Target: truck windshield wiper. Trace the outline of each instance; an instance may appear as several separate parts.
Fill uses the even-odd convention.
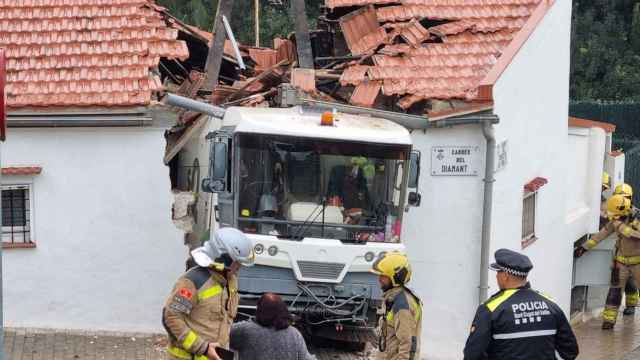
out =
[[[316,206],[303,223],[298,230],[294,236],[295,239],[299,238],[302,239],[304,234],[310,226],[314,224],[319,216],[322,214],[322,236],[324,236],[324,228],[325,216],[326,201],[324,196],[322,202]],[[321,211],[314,215],[321,206],[323,211]],[[313,216],[313,219],[310,218]]]

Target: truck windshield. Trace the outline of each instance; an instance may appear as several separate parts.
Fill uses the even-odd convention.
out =
[[[238,226],[244,232],[278,236],[282,238],[299,239],[306,237],[337,239],[348,242],[365,242],[370,241],[389,242],[398,241],[406,186],[406,170],[409,147],[405,145],[387,145],[277,136],[257,134],[237,134],[237,140],[239,156],[237,188],[238,204]]]

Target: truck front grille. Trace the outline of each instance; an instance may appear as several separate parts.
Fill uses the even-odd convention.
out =
[[[302,277],[319,279],[336,280],[340,275],[346,264],[336,263],[319,262],[311,261],[298,261],[297,263],[301,273]]]

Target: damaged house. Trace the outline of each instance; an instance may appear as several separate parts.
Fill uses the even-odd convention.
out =
[[[2,245],[4,249],[4,312],[6,325],[24,327],[137,331],[160,331],[159,310],[173,280],[183,271],[186,251],[182,243],[182,234],[171,221],[170,173],[162,160],[166,142],[163,134],[176,120],[152,109],[157,91],[163,88],[161,68],[179,68],[189,55],[189,49],[174,22],[145,0],[55,0],[51,1],[0,1],[0,45],[7,57],[7,93],[9,137],[2,147]]]
[[[459,358],[478,302],[498,290],[486,262],[496,249],[505,247],[525,252],[536,265],[531,275],[533,286],[550,294],[568,313],[571,289],[573,241],[597,229],[600,185],[584,182],[575,168],[590,169],[589,175],[601,171],[605,155],[604,144],[588,165],[580,158],[568,125],[569,54],[571,3],[547,0],[325,0],[326,11],[318,21],[318,29],[310,33],[315,69],[297,69],[295,36],[274,42],[274,49],[245,48],[243,59],[265,64],[240,73],[239,78],[224,82],[210,94],[199,90],[196,96],[219,105],[272,106],[278,82],[288,82],[313,99],[424,116],[424,122],[409,124],[414,148],[422,152],[421,206],[405,214],[401,236],[415,270],[411,285],[424,300],[422,355],[430,359]],[[176,139],[170,142],[165,160],[175,172],[174,186],[180,190],[198,192],[198,182],[208,171],[208,148],[205,135],[221,126],[219,120],[193,114],[182,128],[174,128]],[[217,226],[209,210],[217,203],[214,195],[202,193],[197,195],[194,246],[209,228]],[[580,144],[605,143],[605,133],[597,127],[580,131]],[[180,94],[188,95],[189,81]],[[581,187],[569,185],[581,181]]]

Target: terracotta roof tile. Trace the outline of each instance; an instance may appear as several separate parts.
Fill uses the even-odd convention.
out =
[[[516,17],[529,17],[535,8],[535,5],[474,5],[452,6],[411,5],[410,5],[401,5],[379,8],[377,11],[378,21],[405,21],[414,18],[418,19],[427,18],[435,20],[453,20],[472,19],[493,18]]]
[[[419,5],[442,6],[456,6],[479,5],[485,6],[490,5],[520,5],[537,4],[540,0],[325,0],[325,4],[328,8],[371,5],[378,4],[388,4],[401,3],[407,5]]]
[[[473,66],[492,66],[496,61],[496,57],[492,55],[473,55],[453,55],[431,56],[420,56],[398,57],[394,57],[382,55],[374,55],[373,59],[376,66],[408,66],[431,67],[437,66],[446,67]]]
[[[371,107],[374,103],[377,97],[380,92],[381,86],[381,82],[377,81],[367,81],[359,84],[355,89],[350,99],[350,103],[357,106]]]
[[[371,6],[369,6],[355,11],[344,16],[339,19],[340,26],[348,47],[354,55],[359,55],[375,49],[386,41],[388,37],[385,29],[380,26],[376,18],[376,10]]]
[[[401,3],[401,0],[325,0],[325,6],[331,9],[336,7],[355,6],[359,6],[379,4],[379,5],[388,4],[396,4]]]
[[[365,79],[365,75],[370,67],[365,65],[354,65],[344,70],[340,78],[340,83],[342,86],[353,85],[357,85]]]
[[[445,37],[445,36],[458,34],[467,30],[473,27],[474,23],[468,20],[458,20],[460,21],[455,21],[448,23],[443,24],[428,28],[429,32],[435,34],[440,37]]]
[[[377,51],[372,58],[374,66],[346,68],[341,78],[341,85],[357,85],[365,82],[381,81],[383,95],[403,96],[397,104],[406,109],[416,102],[426,99],[453,99],[474,100],[483,96],[479,91],[480,85],[502,61],[503,54],[527,21],[538,19],[551,5],[538,0],[399,0],[400,4],[396,5],[392,2],[384,2],[388,5],[376,8],[377,21],[368,18],[345,32],[345,37],[352,36],[356,42],[379,26],[390,31],[385,47]],[[398,40],[409,22],[422,25],[418,21],[423,19],[442,20],[443,24],[426,29],[414,37],[410,35]],[[375,0],[325,0],[334,7],[373,4],[381,4]],[[366,11],[369,17],[373,6],[368,6]],[[435,37],[428,34],[438,36],[441,41],[434,41]],[[390,42],[403,42],[394,44]]]
[[[57,106],[123,106],[148,104],[154,91],[161,89],[160,79],[150,71],[158,66],[161,57],[182,59],[188,57],[188,50],[184,42],[176,40],[178,31],[169,27],[156,6],[145,0],[0,0],[0,45],[5,49],[7,56],[7,95],[9,107]]]
[[[42,173],[42,167],[36,166],[17,166],[15,167],[2,167],[1,172],[2,176],[11,175],[36,175]]]
[[[422,26],[417,20],[412,20],[410,23],[402,27],[400,31],[400,35],[406,42],[406,43],[416,47],[418,46],[429,37],[429,31]]]

